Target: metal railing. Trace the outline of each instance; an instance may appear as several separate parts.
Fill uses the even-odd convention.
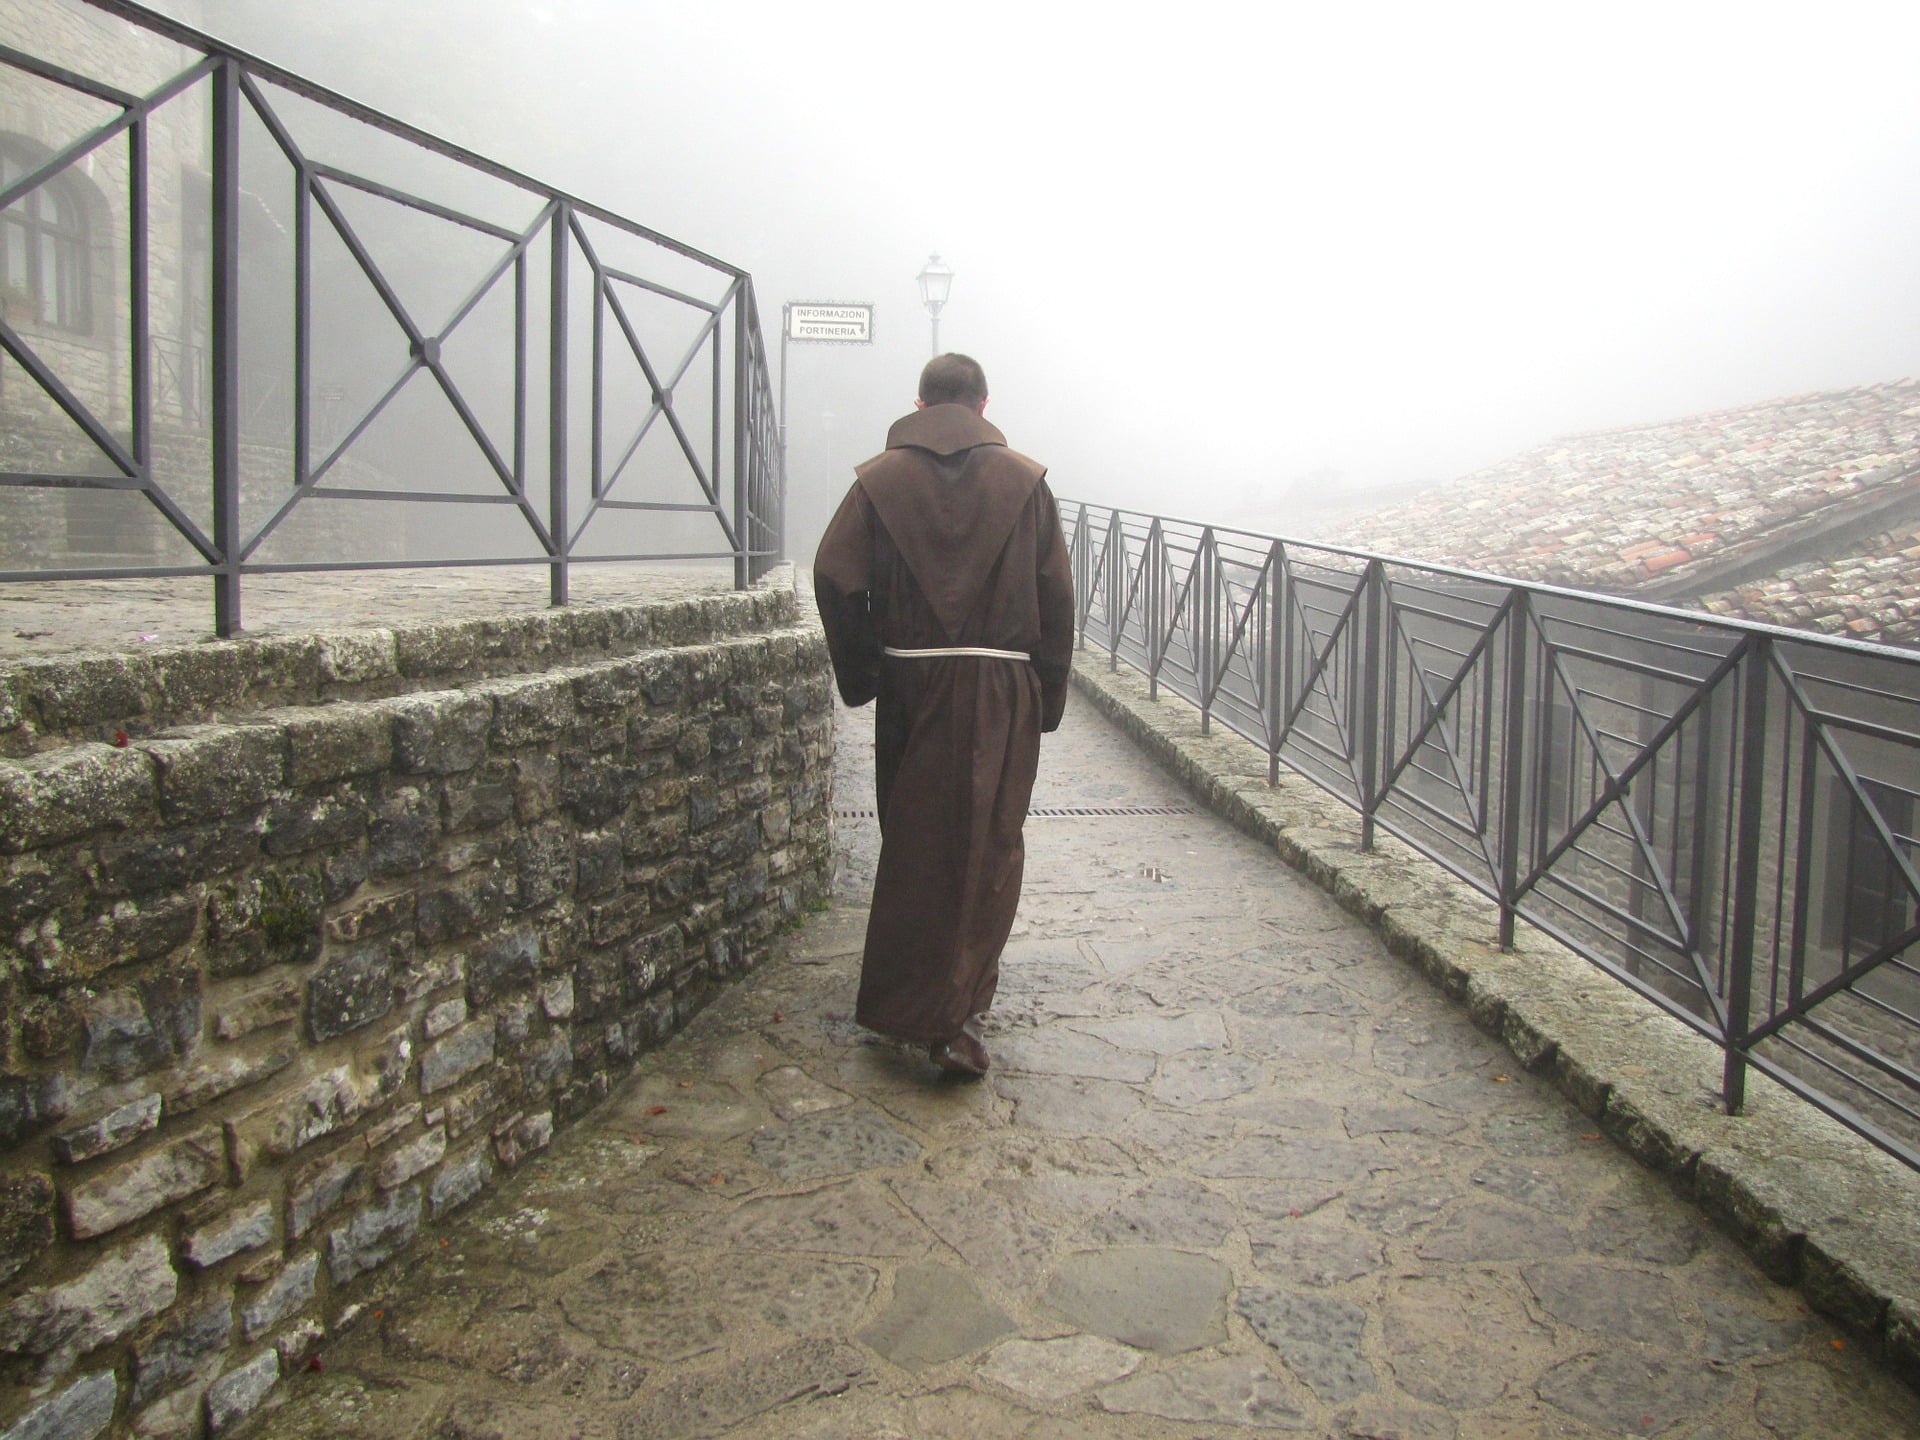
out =
[[[1364,848],[1384,829],[1495,902],[1503,948],[1523,920],[1554,937],[1722,1047],[1726,1107],[1739,1111],[1749,1065],[1920,1169],[1920,654],[1225,528],[1063,501],[1074,568],[1079,639],[1199,707],[1203,730],[1217,722],[1263,749],[1273,783],[1284,765],[1358,811]]]
[[[41,544],[0,557],[0,581],[200,576],[213,580],[217,631],[240,628],[242,577],[253,573],[482,564],[546,564],[553,604],[564,604],[576,561],[732,560],[736,586],[751,584],[782,556],[784,481],[767,357],[751,279],[745,271],[302,79],[125,0],[49,0],[47,34],[8,36],[0,60],[58,137],[38,163],[0,190],[0,213],[46,186],[89,198],[100,230],[70,262],[106,319],[77,340],[37,315],[0,314],[0,350],[15,369],[0,398],[16,437],[32,425],[55,434],[42,457],[11,448],[0,488],[138,497],[166,555],[126,565],[75,565]],[[200,432],[206,482],[155,465],[180,431]],[[284,464],[263,476],[252,394],[271,398]],[[312,513],[336,507],[319,534],[383,540],[372,554],[314,554]],[[73,43],[91,23],[97,45]]]

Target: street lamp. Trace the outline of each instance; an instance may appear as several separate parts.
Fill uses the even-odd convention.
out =
[[[922,300],[931,320],[932,342],[932,354],[936,356],[940,353],[939,336],[939,316],[950,294],[954,273],[951,267],[944,264],[935,253],[917,277]]]

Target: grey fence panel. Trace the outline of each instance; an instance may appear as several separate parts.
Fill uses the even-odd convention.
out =
[[[1502,945],[1523,921],[1547,933],[1723,1047],[1725,1103],[1737,1111],[1751,1065],[1912,1165],[1920,1160],[1920,655],[1389,557],[1064,501],[1076,583],[1080,645],[1129,664],[1268,754],[1271,777],[1288,767],[1357,810],[1364,845],[1382,828],[1458,876],[1498,905]]]
[[[48,0],[48,25],[0,46],[0,66],[55,142],[5,150],[0,207],[7,245],[24,248],[0,300],[1,580],[202,576],[214,581],[216,629],[240,628],[242,578],[251,573],[529,563],[549,567],[554,604],[566,601],[569,566],[580,561],[732,560],[737,584],[748,585],[784,556],[784,478],[764,340],[751,279],[741,269],[360,105],[125,0]]]

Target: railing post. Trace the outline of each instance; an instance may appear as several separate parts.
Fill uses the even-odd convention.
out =
[[[747,420],[752,379],[748,346],[748,321],[745,284],[734,293],[734,336],[735,358],[733,437],[733,496],[736,544],[739,548],[735,558],[734,585],[738,591],[749,587],[752,540],[750,532],[749,455]]]
[[[1121,625],[1121,609],[1125,601],[1125,551],[1120,513],[1117,509],[1109,512],[1109,519],[1105,570],[1108,589],[1107,612],[1107,636],[1111,672],[1117,672]]]
[[[550,473],[549,512],[553,550],[550,566],[550,605],[566,606],[569,594],[568,437],[568,256],[571,209],[564,201],[556,204],[552,224],[552,245],[550,287],[549,458]]]
[[[1526,700],[1527,640],[1531,613],[1527,593],[1515,590],[1507,614],[1508,635],[1505,674],[1506,691],[1502,735],[1502,787],[1499,813],[1500,835],[1500,905],[1498,944],[1502,952],[1510,952],[1514,946],[1517,915],[1518,865],[1521,831],[1525,823],[1523,796],[1527,717]]]
[[[1771,640],[1763,635],[1751,635],[1741,669],[1743,700],[1739,753],[1738,813],[1733,860],[1733,921],[1728,959],[1727,1030],[1724,1036],[1723,1100],[1728,1115],[1739,1114],[1743,1107],[1747,1064],[1743,1049],[1751,1024],[1750,1011],[1763,834],[1768,680]]]
[[[1090,612],[1090,550],[1087,531],[1087,505],[1082,501],[1076,518],[1072,551],[1072,563],[1075,615],[1075,649],[1084,650],[1086,645],[1086,627]]]
[[[1143,576],[1149,687],[1149,699],[1157,699],[1159,670],[1166,650],[1166,642],[1163,632],[1163,619],[1167,606],[1163,591],[1166,578],[1165,541],[1159,518],[1155,518],[1150,528],[1143,563],[1148,568]]]
[[[1286,710],[1288,636],[1290,632],[1286,622],[1284,547],[1276,540],[1271,543],[1262,623],[1267,637],[1267,707],[1266,722],[1270,788],[1277,786],[1282,725]]]
[[[1381,670],[1386,650],[1382,634],[1386,617],[1385,573],[1380,560],[1369,560],[1362,580],[1361,609],[1361,630],[1356,649],[1362,669],[1358,723],[1355,729],[1359,751],[1362,822],[1360,849],[1369,852],[1374,848],[1377,760],[1380,726],[1379,714]]]
[[[1219,564],[1216,541],[1210,526],[1203,530],[1195,559],[1197,573],[1192,580],[1198,590],[1192,621],[1197,635],[1196,654],[1196,674],[1201,702],[1201,735],[1210,734],[1214,671],[1217,660],[1215,640],[1217,596],[1216,591]]]
[[[210,325],[211,363],[211,468],[214,544],[218,557],[215,579],[215,630],[220,637],[231,637],[242,628],[240,577],[239,368],[239,314],[240,102],[238,62],[226,57],[212,71],[212,135]]]

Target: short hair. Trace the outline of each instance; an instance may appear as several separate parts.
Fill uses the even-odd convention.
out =
[[[922,369],[918,384],[918,397],[924,405],[955,403],[976,406],[988,398],[987,382],[982,368],[977,361],[963,354],[949,352],[935,357]]]

